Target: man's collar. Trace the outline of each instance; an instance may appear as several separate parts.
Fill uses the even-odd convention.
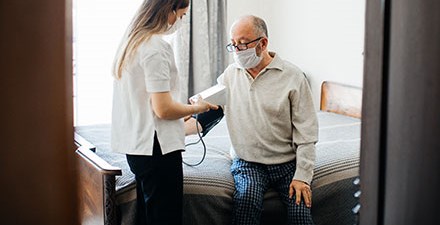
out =
[[[282,71],[283,69],[283,62],[281,58],[274,52],[269,52],[269,55],[274,58],[273,59],[269,64],[269,65],[266,66],[266,69],[277,69]]]

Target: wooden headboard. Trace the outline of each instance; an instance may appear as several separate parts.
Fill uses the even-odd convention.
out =
[[[357,118],[361,118],[362,94],[362,88],[343,84],[338,83],[334,82],[324,81],[321,87],[321,95],[320,110],[349,116]]]

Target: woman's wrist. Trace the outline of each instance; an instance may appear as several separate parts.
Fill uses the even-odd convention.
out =
[[[191,111],[191,115],[200,113],[201,108],[200,107],[199,105],[190,105],[191,108],[190,113]]]
[[[198,110],[197,114],[202,113],[207,111],[207,107],[204,105],[196,105],[198,106]]]

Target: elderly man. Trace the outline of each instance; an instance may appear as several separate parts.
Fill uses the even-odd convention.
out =
[[[259,224],[263,205],[263,198],[266,191],[270,188],[274,188],[279,194],[287,210],[288,224],[313,224],[310,211],[312,195],[310,186],[312,179],[315,160],[315,146],[318,134],[318,123],[310,89],[304,73],[296,66],[280,58],[276,53],[268,51],[268,36],[266,24],[262,19],[255,16],[244,16],[234,22],[230,30],[231,42],[226,47],[233,55],[235,63],[230,65],[218,79],[219,83],[225,85],[227,89],[227,103],[223,108],[232,144],[231,152],[233,160],[231,171],[234,178],[236,189],[233,198],[233,225]],[[219,115],[218,111],[211,111],[200,117],[199,121],[204,129]]]

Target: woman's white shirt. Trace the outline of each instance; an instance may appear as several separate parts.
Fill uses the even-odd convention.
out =
[[[178,101],[179,97],[179,79],[173,52],[171,46],[158,35],[154,35],[146,42],[139,47],[133,59],[126,67],[122,74],[121,80],[114,80],[113,97],[111,145],[113,151],[127,154],[138,155],[152,155],[154,139],[154,133],[157,132],[157,137],[161,146],[162,154],[166,154],[178,150],[184,150],[184,132],[183,119],[175,120],[167,120],[159,119],[153,111],[150,98],[152,93],[163,92],[170,92],[174,101]]]

